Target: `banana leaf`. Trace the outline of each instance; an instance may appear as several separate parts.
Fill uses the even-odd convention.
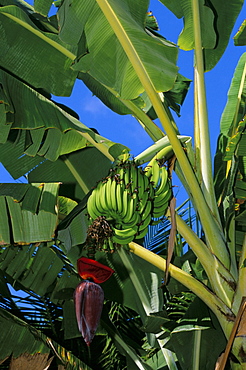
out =
[[[2,70],[0,72],[1,89],[0,93],[1,99],[1,119],[0,124],[5,133],[0,141],[3,145],[6,142],[9,129],[17,129],[24,130],[25,138],[25,145],[23,149],[24,153],[30,156],[34,156],[38,155],[48,159],[54,161],[61,155],[95,144],[104,151],[109,152],[114,143],[102,137],[81,123],[72,115],[58,106],[52,101],[25,84],[21,81]]]
[[[215,159],[215,189],[220,207],[220,211],[223,216],[224,224],[228,233],[231,223],[231,219],[236,218],[236,232],[235,241],[237,249],[241,248],[245,231],[246,231],[246,224],[243,217],[245,213],[246,185],[246,161],[245,150],[246,146],[245,135],[245,117],[246,85],[245,72],[246,52],[241,57],[236,68],[234,75],[228,94],[228,98],[226,106],[222,115],[220,127],[221,132],[218,141]]]
[[[215,364],[218,357],[223,350],[226,344],[226,340],[217,320],[215,316],[211,313],[203,302],[196,298],[180,321],[178,326],[171,332],[170,339],[165,346],[176,353],[180,365],[182,369],[186,370],[198,368],[209,370],[215,367]]]
[[[61,39],[67,43],[76,44],[82,36],[86,38],[86,44],[87,52],[79,55],[72,67],[74,71],[88,73],[95,79],[107,87],[114,90],[123,99],[136,99],[143,92],[143,88],[124,51],[102,12],[95,1],[73,2],[73,8],[69,7],[69,1],[65,0],[62,4],[58,11],[60,34]],[[175,64],[177,57],[177,49],[175,45],[163,39],[161,40],[145,33],[145,20],[148,7],[148,1],[143,1],[140,3],[131,2],[126,0],[120,1],[109,1],[116,16],[129,38],[129,42],[131,42],[151,77],[157,91],[166,91],[171,89],[177,76],[177,68]],[[73,28],[69,27],[73,18]],[[100,59],[100,63],[97,63],[98,58]]]
[[[71,65],[76,57],[77,48],[72,49],[61,41],[57,35],[49,32],[44,32],[37,27],[37,22],[33,23],[28,13],[18,6],[11,5],[0,7],[0,24],[1,36],[0,45],[2,53],[0,66],[25,81],[36,88],[41,88],[55,95],[66,96],[70,96],[77,74],[77,73],[71,69]],[[29,47],[31,42],[32,48]]]
[[[246,24],[246,20],[244,20],[244,21],[240,27],[238,31],[234,37],[234,45],[238,46],[242,46],[246,45],[246,27],[245,29]]]
[[[0,218],[2,221],[0,227],[0,234],[1,236],[0,245],[10,245],[11,243],[26,244],[35,243],[45,241],[51,241],[54,237],[56,227],[58,218],[57,199],[59,184],[57,183],[49,184],[0,184],[0,201],[1,205],[0,210]]]
[[[218,62],[222,56],[227,46],[234,25],[238,15],[241,10],[244,0],[239,0],[235,2],[228,0],[222,2],[219,0],[213,0],[208,2],[203,0],[199,0],[200,10],[200,17],[202,41],[202,45],[204,49],[204,62],[206,71],[211,70]],[[184,28],[179,37],[178,43],[179,47],[185,50],[190,50],[194,48],[193,20],[192,9],[192,0],[181,0],[183,1],[175,0],[171,1],[165,0],[159,0],[179,18],[183,17],[184,23]]]
[[[47,16],[51,7],[53,0],[34,0],[34,8],[35,12],[42,14],[43,16]]]

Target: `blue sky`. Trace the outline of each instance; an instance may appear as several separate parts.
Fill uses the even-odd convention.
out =
[[[119,142],[127,146],[131,149],[131,153],[135,156],[152,144],[152,141],[134,118],[130,116],[121,116],[111,111],[85,87],[81,81],[78,81],[74,87],[72,95],[68,98],[62,98],[54,97],[54,100],[67,105],[79,114],[81,122],[90,127],[96,128],[102,136],[106,137],[115,142]],[[211,133],[212,152],[215,153],[216,141],[219,131],[219,126],[220,118],[227,100],[227,93],[234,70],[241,55],[246,49],[243,47],[234,47],[232,36],[229,45],[224,55],[214,69],[206,74],[206,81],[207,91],[209,120]],[[176,42],[183,26],[183,21],[178,19],[157,0],[152,0],[149,8],[157,18],[159,25],[161,34],[171,41]],[[181,116],[179,119],[174,112],[174,117],[179,127],[181,134],[193,136],[193,88],[192,84],[181,111]],[[180,73],[193,80],[193,51],[185,52],[180,50],[179,54],[178,65],[180,68]],[[244,19],[246,5],[245,3],[232,33],[233,37]],[[2,182],[13,182],[12,178],[8,175],[4,169],[0,168]],[[28,2],[32,5],[32,0]],[[19,182],[24,181],[20,178]]]

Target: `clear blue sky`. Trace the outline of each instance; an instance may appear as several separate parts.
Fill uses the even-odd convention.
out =
[[[102,136],[106,137],[113,141],[122,143],[130,148],[133,155],[138,154],[152,144],[152,140],[148,136],[135,119],[130,116],[121,116],[112,112],[105,106],[85,87],[80,80],[75,85],[71,98],[62,98],[54,97],[55,100],[67,105],[79,114],[81,122],[90,127],[96,128]],[[219,131],[219,127],[220,117],[223,111],[227,98],[227,93],[234,70],[241,54],[245,51],[245,47],[234,47],[232,38],[245,18],[246,3],[243,8],[232,33],[231,39],[227,50],[215,68],[206,74],[206,79],[209,119],[211,131],[213,154],[216,147],[216,141]],[[157,18],[160,28],[160,33],[168,39],[177,43],[178,36],[182,29],[183,21],[178,19],[157,0],[152,0],[149,8]],[[179,127],[181,133],[187,135],[193,135],[193,87],[192,84],[181,111],[181,116],[179,119],[174,112],[175,119]],[[193,52],[188,52],[180,51],[179,56],[178,65],[180,68],[180,73],[193,80]],[[0,168],[2,182],[13,182],[4,169]],[[33,1],[27,1],[32,5]]]

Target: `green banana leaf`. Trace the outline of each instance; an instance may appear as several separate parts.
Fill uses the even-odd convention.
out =
[[[40,245],[36,244],[27,245],[22,247],[12,246],[1,249],[0,262],[0,268],[7,276],[15,281],[22,290],[30,290],[39,295],[44,296],[51,293],[52,286],[56,284],[58,278],[58,274],[60,274],[65,264],[56,252],[56,249],[42,242]],[[78,285],[78,278],[77,283]]]
[[[58,218],[57,198],[59,183],[52,183],[48,184],[0,184],[0,201],[1,205],[0,210],[0,220],[1,218],[0,233],[0,245],[9,245],[13,243],[26,244],[35,243],[45,241],[51,241],[54,237],[56,227]]]
[[[70,96],[77,74],[77,73],[71,69],[71,65],[76,57],[77,48],[72,48],[62,42],[57,35],[49,32],[44,32],[38,28],[36,22],[33,23],[28,13],[17,6],[11,5],[9,6],[4,6],[0,8],[0,25],[1,35],[0,46],[2,54],[1,59],[1,67],[30,84],[36,88],[42,88],[55,95],[66,96]],[[31,42],[32,48],[29,47]]]
[[[96,144],[98,148],[109,153],[113,143],[97,134],[91,129],[88,128],[80,122],[73,116],[46,97],[4,71],[0,70],[0,74],[1,88],[0,92],[1,102],[1,119],[0,123],[4,133],[0,141],[3,145],[6,141],[8,136],[8,132],[11,128],[23,130],[22,135],[25,135],[25,145],[23,149],[24,153],[30,156],[34,156],[38,155],[48,159],[54,161],[61,155],[69,153],[76,150]]]
[[[78,56],[72,68],[78,72],[88,73],[102,84],[112,89],[124,99],[136,99],[143,92],[143,88],[123,49],[99,7],[95,1],[73,1],[73,8],[69,7],[69,1],[65,0],[60,7],[58,12],[60,32],[59,35],[66,43],[77,44],[82,37],[86,39],[86,45],[87,53],[82,47],[82,54]],[[146,0],[139,2],[131,2],[127,0],[121,1],[114,0],[110,2],[116,17],[123,27],[136,51],[149,74],[158,92],[166,91],[171,89],[177,76],[176,60],[178,51],[175,45],[165,40],[161,40],[146,34],[145,29],[145,20],[148,7],[148,1]],[[73,18],[73,28],[69,27]],[[100,63],[95,62],[100,58]]]
[[[208,71],[214,67],[220,59],[226,48],[235,22],[245,0],[239,0],[235,2],[228,0],[223,1],[217,0],[213,0],[208,2],[203,0],[199,0],[200,10],[200,19],[202,39],[202,43],[204,50],[204,56],[205,70]],[[168,0],[159,0],[179,18],[184,18],[184,28],[179,37],[178,43],[179,47],[185,50],[190,50],[194,48],[193,20],[192,9],[192,0],[172,0],[171,2]]]
[[[218,141],[217,150],[215,158],[215,189],[224,223],[228,232],[230,226],[231,218],[236,217],[236,243],[238,249],[242,245],[244,234],[246,230],[245,213],[246,185],[246,157],[245,120],[246,83],[245,74],[246,52],[241,57],[236,68],[234,75],[228,94],[228,100],[226,106],[222,115],[220,127],[221,131]]]
[[[51,7],[53,0],[34,0],[34,8],[35,12],[42,14],[43,16],[47,16]]]
[[[242,46],[246,45],[246,27],[245,29],[246,24],[246,20],[244,20],[244,21],[240,27],[240,28],[234,37],[234,45],[238,46]]]
[[[208,370],[213,369],[220,354],[224,350],[226,343],[226,339],[215,316],[210,312],[205,304],[197,298],[196,298],[180,321],[172,332],[171,330],[170,339],[165,346],[176,353],[180,365],[183,370],[195,369],[199,368]]]

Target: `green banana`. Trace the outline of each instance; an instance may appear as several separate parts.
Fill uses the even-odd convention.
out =
[[[149,223],[150,225],[151,219],[151,214],[149,213],[145,219],[141,221],[140,225],[138,226],[138,230],[139,232],[146,228],[148,228]]]
[[[108,209],[108,211],[112,209],[113,209],[111,201],[111,194],[112,186],[111,188],[112,182],[112,178],[110,177],[108,177],[108,180],[106,184],[106,190],[105,188],[106,195],[105,193],[107,205]]]
[[[89,214],[92,219],[95,219],[100,216],[100,212],[98,211],[96,207],[95,202],[96,193],[93,191],[96,189],[94,189],[91,194],[89,198],[88,197],[87,206],[87,210]]]
[[[116,228],[112,228],[114,233],[112,237],[113,242],[117,243],[118,244],[129,244],[134,238],[134,236],[137,232],[137,226],[135,226],[135,227],[127,229],[123,229],[121,230]]]
[[[115,250],[115,246],[113,242],[112,238],[108,238],[108,242],[109,250],[112,254]]]
[[[123,197],[122,199],[123,205],[122,216],[123,220],[126,216],[128,212],[129,202],[131,198],[129,193],[128,189],[125,189],[123,193]]]
[[[152,217],[157,218],[164,216],[167,210],[168,206],[169,200],[168,201],[164,203],[159,207],[154,208],[152,212]]]
[[[148,201],[146,204],[146,205],[142,212],[141,217],[142,220],[146,220],[145,219],[148,215],[152,213],[152,202]]]
[[[117,209],[120,214],[122,214],[123,210],[123,194],[125,187],[124,183],[122,182],[124,181],[121,181],[117,183],[116,190],[116,197]]]
[[[109,180],[105,179],[102,183],[102,186],[100,192],[100,200],[102,208],[107,212],[108,208],[109,208],[108,206],[106,193],[107,187],[107,181]]]
[[[135,166],[134,162],[130,167],[131,185],[131,193],[134,194],[137,190],[138,192],[138,171],[139,169]]]
[[[148,227],[142,230],[142,231],[137,233],[135,237],[135,239],[142,239],[146,235],[148,231]]]
[[[125,169],[124,176],[124,181],[126,189],[129,189],[131,185],[131,181],[130,166],[131,166],[129,162],[127,162],[124,166],[124,171]]]
[[[139,208],[138,212],[141,214],[143,211],[149,198],[149,194],[148,191],[145,191],[142,195],[141,199],[139,199],[138,208]]]
[[[131,219],[126,223],[125,224],[125,219],[123,219],[121,224],[122,228],[122,229],[126,229],[134,226],[138,224],[141,220],[140,214],[138,212],[134,212],[134,213]]]
[[[117,183],[116,179],[114,178],[115,177],[111,178],[111,183],[109,195],[107,191],[107,196],[109,196],[110,197],[111,209],[115,211],[117,211],[118,210],[117,205],[116,191]]]
[[[157,160],[155,159],[154,161],[150,161],[152,162],[151,175],[150,180],[153,185],[154,189],[155,188],[159,185],[158,184],[160,177],[160,168]]]
[[[168,183],[168,186],[166,190],[164,192],[159,195],[155,197],[153,202],[154,208],[157,207],[159,207],[164,203],[170,200],[171,195],[172,193],[171,194],[171,189]]]
[[[143,170],[139,168],[138,177],[138,185],[137,183],[138,191],[138,198],[140,199],[142,198],[145,191],[149,186],[150,184],[148,177],[146,176],[145,175],[144,171],[141,171]]]
[[[165,167],[161,167],[160,170],[160,183],[156,189],[155,192],[156,196],[157,195],[161,194],[162,192],[165,188],[168,181],[168,172]]]
[[[128,203],[128,207],[127,212],[124,218],[123,219],[125,223],[128,223],[129,222],[136,211],[137,199],[138,198],[132,197],[131,197],[130,201]]]
[[[103,184],[101,181],[94,190],[93,192],[95,192],[95,198],[94,203],[95,201],[95,207],[98,212],[100,212],[100,215],[104,215],[107,214],[107,208],[103,207],[102,200],[102,196],[101,196]]]

